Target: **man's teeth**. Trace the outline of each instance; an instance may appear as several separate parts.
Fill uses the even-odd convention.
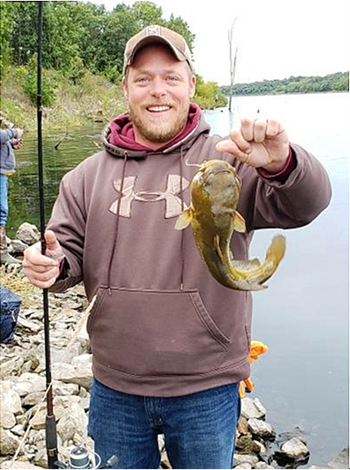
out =
[[[170,109],[170,107],[168,106],[150,106],[152,107],[148,107],[149,112],[150,111],[157,112],[166,111]]]

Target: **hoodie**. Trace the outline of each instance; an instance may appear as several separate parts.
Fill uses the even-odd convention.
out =
[[[252,293],[228,289],[213,279],[199,254],[190,228],[180,232],[174,229],[175,222],[185,206],[190,204],[190,183],[197,169],[191,164],[199,164],[208,159],[225,159],[235,167],[243,183],[238,209],[246,221],[247,233],[234,232],[231,242],[236,259],[247,259],[254,230],[265,228],[289,229],[310,223],[329,203],[331,192],[328,176],[320,163],[300,146],[291,144],[294,162],[293,168],[285,178],[272,178],[239,162],[232,155],[216,152],[215,147],[222,137],[209,134],[210,128],[198,108],[192,106],[186,131],[163,148],[155,151],[136,144],[132,136],[132,128],[127,115],[120,116],[107,126],[102,135],[104,150],[88,158],[64,176],[48,228],[55,232],[66,256],[68,269],[50,290],[62,291],[83,280],[89,300],[95,299],[87,324],[93,356],[93,374],[102,384],[122,392],[145,396],[179,396],[246,379],[250,374],[248,357],[251,337],[252,307]]]

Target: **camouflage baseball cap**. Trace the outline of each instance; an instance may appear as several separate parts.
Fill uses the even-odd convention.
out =
[[[158,43],[164,43],[170,47],[176,57],[180,61],[186,61],[194,74],[194,69],[189,48],[184,38],[179,34],[165,27],[157,25],[152,25],[146,27],[134,36],[127,42],[124,54],[124,58],[123,75],[125,75],[126,69],[133,62],[135,54],[141,47],[147,44]]]

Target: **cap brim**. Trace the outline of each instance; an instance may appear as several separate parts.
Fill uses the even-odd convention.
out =
[[[180,61],[186,61],[191,69],[192,71],[192,65],[188,61],[187,57],[169,41],[164,38],[157,35],[149,35],[138,42],[135,46],[123,67],[123,72],[125,75],[126,68],[131,65],[134,59],[135,55],[140,49],[148,44],[162,43],[168,46],[172,51],[176,57]]]

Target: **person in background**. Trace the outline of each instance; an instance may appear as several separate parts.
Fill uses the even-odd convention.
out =
[[[0,168],[0,250],[0,255],[1,265],[6,264],[21,264],[21,261],[18,260],[10,255],[8,251],[6,233],[6,227],[8,216],[8,177],[14,173],[16,164],[15,160],[14,149],[19,149],[22,145],[23,130],[19,128],[14,128],[10,129],[0,129],[1,135],[1,145]]]
[[[234,454],[236,425],[240,414],[239,382],[249,377],[249,356],[252,315],[252,294],[226,288],[212,278],[197,251],[191,230],[174,230],[176,220],[190,202],[190,183],[200,164],[209,159],[224,159],[234,166],[242,182],[238,211],[246,219],[247,233],[235,232],[232,238],[233,253],[237,259],[247,259],[254,230],[266,228],[293,228],[309,224],[328,206],[331,195],[329,178],[319,161],[300,146],[289,142],[287,132],[277,120],[245,120],[225,138],[210,134],[210,129],[199,107],[191,101],[195,93],[196,80],[190,51],[182,36],[166,28],[155,25],[147,27],[128,41],[125,51],[123,89],[130,111],[113,119],[102,132],[103,151],[85,160],[63,178],[46,235],[47,252],[42,256],[40,242],[25,250],[23,265],[28,278],[35,286],[61,292],[83,280],[89,300],[94,302],[87,324],[93,358],[93,380],[89,416],[89,431],[104,465],[114,454],[118,459],[117,468],[160,468],[157,434],[164,434],[168,458],[173,468],[231,468]]]

